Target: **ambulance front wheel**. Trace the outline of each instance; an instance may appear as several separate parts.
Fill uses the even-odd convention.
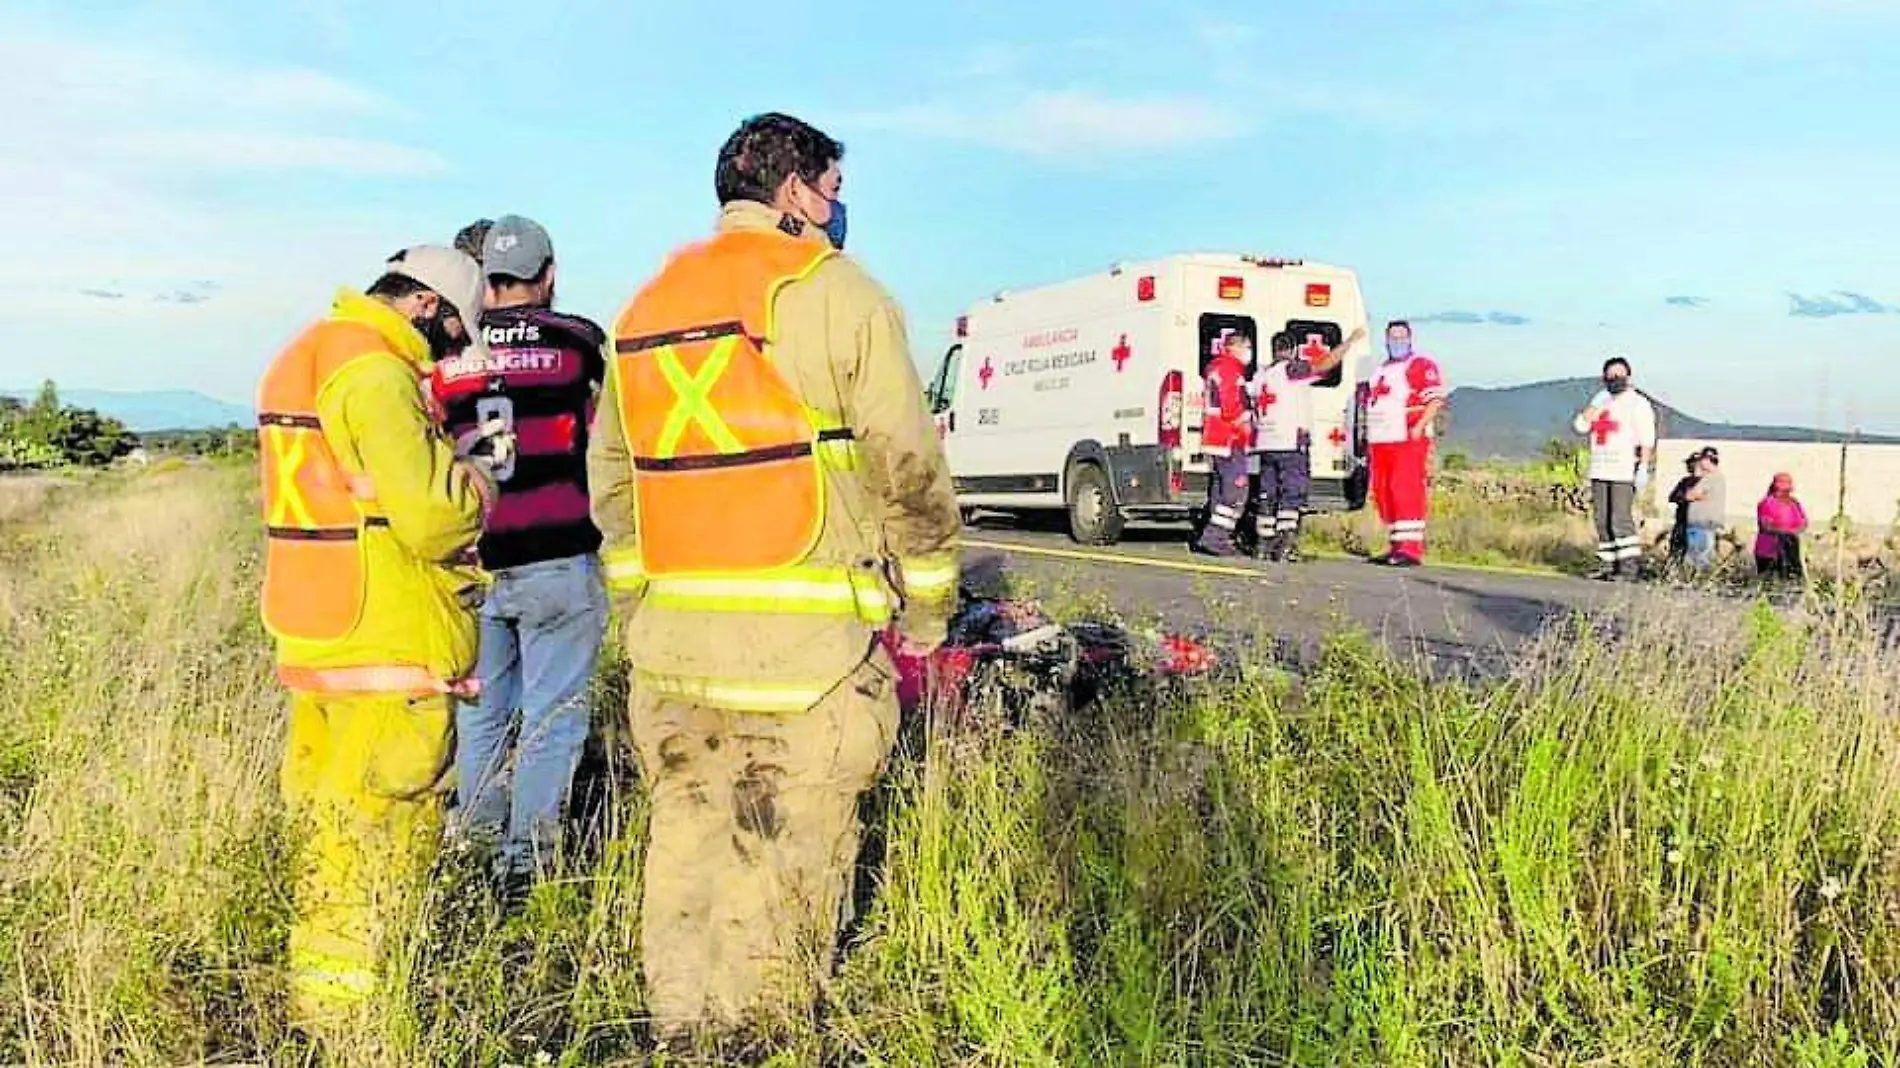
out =
[[[1068,513],[1071,538],[1080,544],[1105,546],[1115,544],[1123,533],[1124,519],[1114,499],[1106,473],[1096,464],[1084,463],[1074,468],[1070,481]]]

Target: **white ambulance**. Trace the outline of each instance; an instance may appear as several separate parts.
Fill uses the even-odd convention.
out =
[[[954,341],[926,390],[952,469],[961,507],[1009,512],[1067,510],[1071,537],[1084,544],[1114,544],[1128,520],[1188,521],[1204,506],[1209,465],[1200,448],[1205,366],[1230,331],[1248,336],[1259,359],[1267,358],[1273,334],[1290,331],[1298,344],[1335,346],[1367,321],[1356,273],[1345,268],[1236,254],[1202,253],[1112,267],[1104,272],[1020,292],[1001,292],[957,318]],[[1313,391],[1311,511],[1356,509],[1363,504],[1363,477],[1351,414],[1367,342],[1361,340]]]

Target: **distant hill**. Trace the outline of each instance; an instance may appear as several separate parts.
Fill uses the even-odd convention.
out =
[[[119,420],[135,432],[220,428],[232,423],[250,427],[255,417],[250,408],[224,401],[191,390],[117,391],[60,388],[60,401],[71,406],[92,409]],[[38,395],[38,389],[7,389],[0,393],[29,402]]]
[[[1601,386],[1598,378],[1572,378],[1502,388],[1462,387],[1452,392],[1450,423],[1443,447],[1477,458],[1529,459],[1540,455],[1546,442],[1554,438],[1581,440],[1573,432],[1569,421]],[[1683,413],[1652,394],[1647,394],[1657,410],[1661,437],[1798,442],[1836,442],[1844,439],[1841,433],[1796,427],[1708,422]],[[1858,440],[1900,444],[1900,438],[1863,435]]]

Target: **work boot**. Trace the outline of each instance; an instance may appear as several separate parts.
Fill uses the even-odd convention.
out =
[[[1231,534],[1210,526],[1200,539],[1192,544],[1191,551],[1197,554],[1220,557],[1231,557],[1239,555]]]
[[[1296,521],[1293,526],[1279,533],[1279,537],[1282,547],[1279,559],[1284,562],[1295,563],[1302,561],[1305,557],[1299,548],[1300,538],[1300,524]]]
[[[1282,540],[1276,536],[1266,536],[1257,541],[1253,555],[1255,559],[1263,561],[1277,561],[1283,558],[1284,548]]]
[[[1640,578],[1640,561],[1633,559],[1618,561],[1615,570],[1615,577],[1618,582],[1637,582]]]

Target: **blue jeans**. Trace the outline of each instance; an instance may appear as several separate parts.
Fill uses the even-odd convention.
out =
[[[591,554],[529,564],[498,571],[480,615],[479,698],[457,706],[458,827],[466,834],[498,843],[500,864],[510,871],[525,872],[550,859],[558,846],[562,818],[572,778],[591,726],[587,693],[604,636],[608,608],[598,558]],[[506,764],[510,730],[516,711],[521,719],[512,777]]]
[[[1714,566],[1716,550],[1716,530],[1708,527],[1691,526],[1686,529],[1686,545],[1685,558],[1688,565],[1696,570],[1706,570]]]

